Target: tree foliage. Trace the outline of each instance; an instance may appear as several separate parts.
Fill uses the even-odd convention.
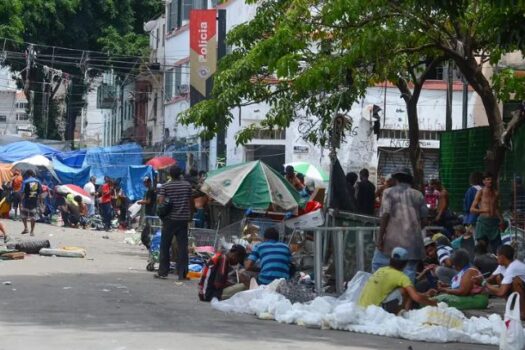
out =
[[[272,107],[262,123],[264,127],[286,127],[294,120],[304,117],[312,123],[310,130],[305,136],[310,141],[323,143],[330,128],[331,116],[338,111],[346,112],[357,98],[363,95],[366,87],[385,80],[415,82],[419,79],[432,59],[453,60],[466,79],[482,99],[493,134],[494,148],[500,151],[493,158],[501,157],[503,125],[497,99],[522,98],[522,86],[515,76],[504,70],[497,73],[493,80],[485,76],[482,67],[488,63],[496,64],[507,53],[517,50],[524,52],[525,28],[523,24],[525,9],[522,2],[484,0],[325,0],[265,0],[257,2],[258,8],[254,19],[237,27],[228,34],[228,43],[234,47],[233,52],[222,60],[213,91],[213,99],[201,102],[182,115],[182,121],[204,127],[206,136],[214,135],[232,121],[231,108],[251,103],[266,102]],[[253,135],[252,128],[248,128],[237,137],[239,142],[245,142]],[[494,170],[500,169],[495,161]]]

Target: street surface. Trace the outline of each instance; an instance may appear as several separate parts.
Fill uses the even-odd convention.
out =
[[[83,259],[31,256],[19,261],[0,261],[0,349],[109,349],[114,350],[137,349],[144,350],[177,349],[304,349],[327,350],[344,348],[353,350],[372,349],[434,350],[439,349],[495,349],[495,347],[465,344],[431,344],[339,331],[318,330],[260,320],[250,315],[226,314],[213,310],[208,303],[198,302],[196,280],[178,285],[172,276],[167,280],[155,280],[151,272],[145,270],[147,254],[143,247],[123,243],[125,235],[120,232],[109,233],[109,239],[104,239],[105,232],[70,229],[37,224],[36,239],[50,239],[52,247],[75,246],[86,248],[88,256]],[[2,220],[13,238],[21,238],[22,223]]]

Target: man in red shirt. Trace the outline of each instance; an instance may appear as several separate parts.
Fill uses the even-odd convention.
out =
[[[104,227],[106,231],[109,231],[111,227],[111,222],[113,215],[113,209],[111,203],[112,195],[111,195],[113,184],[110,178],[106,176],[104,179],[105,183],[101,186],[100,193],[99,207],[102,218],[104,223]]]

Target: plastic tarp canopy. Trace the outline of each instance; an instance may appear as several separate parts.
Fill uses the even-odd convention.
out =
[[[66,184],[73,184],[82,187],[89,181],[91,167],[79,168],[71,167],[63,163],[59,160],[57,158],[53,158],[53,166],[56,174],[61,183]]]
[[[12,165],[10,164],[0,164],[0,186],[11,181],[13,175],[12,174],[11,169]]]
[[[11,163],[25,159],[36,155],[51,156],[59,152],[58,150],[49,146],[42,144],[34,142],[26,141],[19,141],[21,142],[16,142],[0,147],[0,163]]]
[[[87,150],[83,149],[84,150],[79,150],[56,153],[54,157],[62,164],[69,167],[74,168],[83,168],[84,162],[86,156]]]
[[[96,176],[98,185],[103,183],[104,176],[108,176],[114,179],[123,179],[127,177],[128,173],[128,166],[133,165],[143,165],[143,152],[141,147],[135,143],[127,144],[109,147],[87,149],[83,167],[91,166],[90,176]]]
[[[128,172],[126,178],[122,180],[121,184],[128,198],[132,201],[138,200],[143,198],[146,191],[143,181],[144,177],[149,176],[152,180],[153,176],[153,168],[150,166],[140,165],[142,166],[128,166]]]

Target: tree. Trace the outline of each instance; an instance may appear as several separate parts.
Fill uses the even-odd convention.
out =
[[[71,89],[68,95],[67,139],[72,139],[76,118],[85,102],[83,98],[87,88],[81,66],[89,68],[92,76],[112,68],[116,73],[127,73],[137,66],[147,52],[148,40],[142,29],[143,23],[151,18],[160,14],[164,8],[163,0],[51,0],[47,1],[31,0],[10,2],[0,6],[19,6],[19,20],[14,23],[21,26],[18,36],[11,36],[18,41],[8,43],[8,49],[14,52],[23,52],[29,48],[23,41],[34,43],[34,54],[30,70],[25,72],[19,83],[25,90],[27,95],[33,94],[33,118],[40,137],[46,135],[51,138],[59,138],[58,129],[55,120],[59,111],[53,98],[53,91],[46,91],[52,83],[43,71],[48,67],[60,70],[69,75]],[[23,56],[12,54],[6,62],[16,71],[23,71],[28,63]],[[45,123],[41,104],[50,93],[49,121]],[[93,51],[87,56],[85,51]]]

